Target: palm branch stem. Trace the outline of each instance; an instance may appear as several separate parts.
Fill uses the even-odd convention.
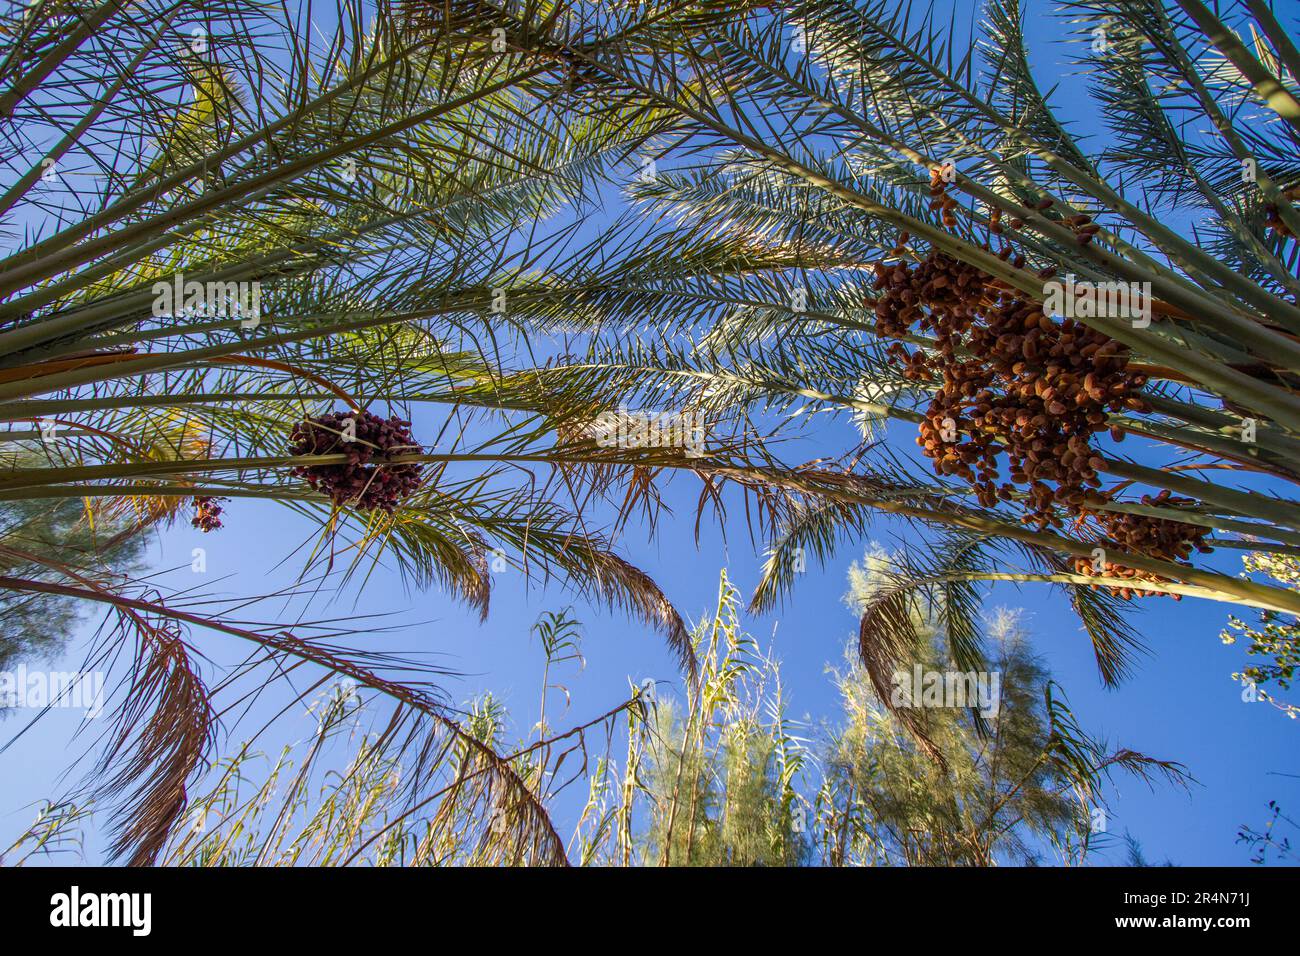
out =
[[[1300,510],[1280,499],[1235,490],[1213,483],[1185,477],[1168,470],[1157,470],[1132,462],[1105,458],[1107,469],[1110,473],[1146,484],[1155,483],[1159,487],[1194,496],[1199,500],[1215,504],[1237,514],[1259,517],[1265,520],[1277,522],[1292,529],[1300,529]]]
[[[1169,593],[1275,611],[1279,609],[1271,603],[1251,598],[1238,597],[1201,587],[1169,582],[1145,582],[1122,578],[1069,573],[1044,574],[1013,572],[965,572],[959,575],[943,575],[915,579],[917,584],[943,583],[958,581],[1008,582],[1015,583],[1061,583],[1097,587],[1122,588],[1156,594]]]
[[[106,604],[133,612],[163,616],[188,625],[207,629],[248,640],[264,648],[315,664],[395,699],[401,704],[423,713],[473,752],[485,758],[491,772],[502,775],[509,782],[512,795],[527,802],[538,820],[543,821],[543,830],[553,858],[564,862],[563,842],[546,811],[514,769],[488,746],[467,733],[426,694],[404,684],[387,680],[358,664],[316,647],[286,631],[274,634],[249,630],[218,620],[170,607],[161,602],[141,600],[105,590],[71,586],[9,576],[0,576],[0,588],[18,591],[59,595]]]
[[[1257,538],[1263,537],[1294,546],[1300,546],[1300,534],[1270,525],[1262,525],[1235,520],[1218,515],[1207,515],[1188,509],[1178,509],[1146,505],[1137,502],[1110,500],[1097,505],[1101,510],[1137,514],[1240,534]]]
[[[158,27],[141,45],[140,50],[99,99],[94,102],[84,115],[42,159],[57,163],[78,141],[112,103],[114,99],[136,70],[154,50],[159,39],[170,26],[164,17]],[[41,177],[46,167],[41,163],[36,163],[0,197],[0,217],[9,211]]]
[[[1035,531],[978,513],[955,509],[947,511],[920,507],[852,488],[841,482],[834,489],[802,475],[778,473],[766,468],[741,469],[731,468],[713,468],[710,473],[732,478],[742,483],[758,480],[771,486],[785,487],[818,497],[858,504],[930,523],[962,528],[995,538],[1007,538],[1091,561],[1098,544],[1071,539],[1045,531]],[[1289,613],[1300,613],[1300,596],[1284,588],[1277,588],[1144,556],[1107,549],[1108,554],[1116,564],[1156,574],[1164,578],[1244,598],[1263,601]]]
[[[1117,415],[1113,422],[1126,433],[1140,435],[1241,464],[1252,470],[1257,470],[1288,481],[1300,483],[1300,476],[1286,459],[1269,454],[1256,443],[1251,443],[1210,433],[1197,429],[1189,429],[1166,426],[1159,423],[1139,420]]]
[[[1142,483],[1191,494],[1197,488],[1199,500],[1217,503],[1234,511],[1267,520],[1277,520],[1290,527],[1300,527],[1300,512],[1279,502],[1266,503],[1263,509],[1246,511],[1240,509],[1254,509],[1260,497],[1227,489],[1219,485],[1182,478],[1173,486],[1163,479],[1170,473],[1102,457],[1104,467],[1100,470],[1126,478],[1133,478],[1140,474]],[[679,376],[708,380],[723,379],[755,385],[770,391],[808,398],[871,414],[894,418],[918,424],[926,420],[923,413],[886,403],[874,402],[800,386],[793,386],[771,378],[738,376],[719,370],[701,371],[686,369],[673,369],[661,373],[667,376]],[[1219,456],[1237,459],[1244,452],[1248,455],[1252,447],[1246,444],[1199,433],[1193,439],[1182,433],[1155,424],[1119,419],[1126,430]],[[1267,473],[1293,481],[1298,479],[1282,461],[1262,462],[1245,458],[1245,463],[1252,465],[1265,464]]]
[[[1178,0],[1179,5],[1250,84],[1263,102],[1296,131],[1300,133],[1300,103],[1281,81],[1249,53],[1233,32],[1199,0]]]
[[[15,108],[44,82],[87,40],[114,15],[130,4],[130,0],[105,0],[96,7],[78,18],[80,22],[61,42],[30,69],[17,79],[11,87],[0,94],[0,121],[12,118]]]
[[[319,320],[337,315],[351,320],[328,325],[321,325],[257,339],[240,340],[203,348],[153,353],[120,360],[114,359],[111,365],[87,363],[85,367],[16,382],[0,383],[0,400],[16,399],[103,381],[136,377],[148,373],[209,362],[218,357],[258,351],[343,333],[422,320],[449,313],[473,311],[486,308],[490,300],[490,293],[477,291],[456,302],[447,302],[442,307],[376,315],[362,318],[347,312],[312,317]]]

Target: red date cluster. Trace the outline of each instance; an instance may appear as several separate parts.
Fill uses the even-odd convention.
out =
[[[360,511],[380,510],[391,514],[399,503],[421,485],[423,467],[417,463],[388,463],[393,458],[422,451],[409,430],[410,422],[393,417],[383,419],[369,412],[333,412],[318,417],[306,419],[296,425],[290,436],[290,453],[294,456],[347,454],[348,460],[342,463],[298,466],[292,473],[306,480],[313,489],[323,492],[338,506],[348,505]]]
[[[195,496],[192,502],[195,509],[195,514],[191,522],[192,526],[206,533],[217,530],[224,526],[220,518],[224,509],[217,503],[228,499],[209,496]]]

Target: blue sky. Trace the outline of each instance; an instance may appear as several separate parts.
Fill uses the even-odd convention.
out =
[[[1246,864],[1249,851],[1234,841],[1240,824],[1263,824],[1270,798],[1291,809],[1300,806],[1300,763],[1296,758],[1297,725],[1266,704],[1246,703],[1229,675],[1246,661],[1243,646],[1225,647],[1217,637],[1227,615],[1223,606],[1191,600],[1141,600],[1133,621],[1150,651],[1138,660],[1131,677],[1116,690],[1102,687],[1088,640],[1062,597],[1042,587],[1020,590],[1002,585],[990,589],[987,606],[1023,607],[1034,644],[1066,691],[1083,728],[1111,744],[1182,762],[1198,782],[1187,792],[1119,776],[1110,791],[1110,832],[1131,831],[1151,860],[1188,864]],[[551,722],[561,728],[598,715],[626,697],[629,682],[651,677],[679,685],[671,653],[650,629],[576,599],[559,587],[527,586],[518,572],[508,570],[497,578],[491,615],[486,623],[439,591],[410,592],[394,574],[374,575],[354,608],[359,613],[392,614],[409,626],[401,632],[373,635],[375,647],[431,655],[433,662],[461,673],[444,684],[457,704],[490,690],[505,702],[515,720],[514,735],[526,736],[535,717],[542,670],[542,650],[528,632],[540,612],[572,605],[583,624],[586,670],[564,678],[572,693],[572,708]],[[290,584],[298,565],[280,561],[313,532],[303,519],[267,503],[239,499],[228,503],[224,530],[205,536],[181,523],[158,536],[151,561],[174,588],[200,587],[229,595],[262,593]],[[869,542],[844,548],[825,568],[812,564],[787,605],[774,614],[747,618],[749,630],[780,659],[791,713],[815,723],[838,716],[838,697],[826,673],[856,631],[856,621],[842,602],[848,567]],[[662,517],[654,540],[635,528],[622,540],[622,552],[651,574],[681,611],[694,621],[713,608],[721,568],[749,595],[762,561],[736,519],[726,531],[706,522],[697,544],[693,530],[698,484],[679,476],[666,499],[675,514]],[[64,791],[60,773],[88,736],[73,739],[81,714],[55,710],[0,754],[0,847],[30,820],[37,802]],[[1049,71],[1059,68],[1065,25],[1052,17],[1030,15],[1030,40]],[[242,651],[232,639],[209,634],[198,641],[216,664],[235,662]],[[881,516],[871,535],[888,549],[895,536],[917,541],[909,527]],[[313,610],[318,617],[353,613],[354,588]],[[913,452],[914,426],[894,422],[888,440],[899,452]],[[88,629],[82,629],[56,668],[76,669],[85,651]],[[207,550],[207,574],[197,582],[188,568],[194,546]],[[1239,571],[1237,553],[1223,551],[1212,563],[1229,574]],[[0,723],[0,743],[19,730],[21,717]],[[1130,438],[1123,451],[1150,462],[1139,443]],[[87,857],[97,861],[102,839],[91,833]],[[830,447],[844,447],[845,434],[828,435]],[[1096,119],[1074,116],[1085,128]],[[844,421],[819,428],[844,429]],[[258,616],[275,615],[270,604]]]

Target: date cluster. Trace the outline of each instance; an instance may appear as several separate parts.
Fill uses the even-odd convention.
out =
[[[195,513],[191,520],[192,526],[205,533],[221,529],[223,525],[221,518],[224,510],[219,503],[228,499],[211,496],[195,496],[192,500]]]
[[[895,341],[886,349],[890,360],[909,382],[939,382],[916,439],[938,474],[962,478],[985,508],[1004,502],[1019,504],[1023,522],[1042,530],[1081,521],[1115,547],[1170,561],[1185,560],[1194,548],[1202,548],[1203,529],[1179,521],[1099,510],[1098,505],[1111,499],[1099,475],[1105,464],[1094,442],[1103,431],[1122,441],[1123,431],[1110,421],[1114,413],[1151,410],[1141,393],[1149,377],[1131,366],[1128,347],[1078,321],[1046,315],[1041,304],[977,267],[934,249],[920,262],[875,262],[875,330],[881,337],[898,340],[927,336],[927,350]],[[998,255],[1018,268],[1026,268],[1023,259],[1006,246]],[[1051,279],[1052,269],[1038,272],[1038,279]],[[1129,568],[1119,577],[1142,577]]]
[[[347,506],[360,511],[380,510],[391,514],[401,501],[421,486],[423,467],[419,463],[390,461],[396,457],[418,453],[422,450],[410,432],[410,422],[393,417],[385,419],[367,411],[355,412],[333,412],[299,422],[290,434],[290,452],[293,456],[332,455],[345,454],[348,460],[338,463],[302,465],[293,469],[293,474],[306,480],[312,488],[325,494],[338,506]]]

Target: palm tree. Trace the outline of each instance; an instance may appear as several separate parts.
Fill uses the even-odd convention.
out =
[[[540,327],[562,320],[592,333],[593,347],[544,370],[548,387],[703,409],[718,434],[730,422],[748,460],[703,463],[713,486],[762,481],[771,517],[769,563],[752,605],[769,608],[792,583],[804,555],[824,558],[883,511],[940,532],[899,567],[896,581],[864,615],[864,635],[895,648],[911,640],[908,610],[925,590],[942,592],[955,623],[983,581],[1043,582],[1064,588],[1091,635],[1105,680],[1118,680],[1135,636],[1122,620],[1123,601],[1139,595],[1186,595],[1294,614],[1300,601],[1292,590],[1217,572],[1197,554],[1224,548],[1287,554],[1300,547],[1300,512],[1293,497],[1300,430],[1296,187],[1300,184],[1300,62],[1293,39],[1261,0],[1221,6],[1226,21],[1196,0],[1061,3],[1062,27],[1084,41],[1077,63],[1105,128],[1092,151],[1050,99],[1024,39],[1025,11],[1017,0],[987,2],[976,40],[889,0],[821,0],[704,23],[658,48],[633,42],[580,57],[594,77],[580,103],[593,120],[633,102],[676,116],[675,137],[654,142],[656,165],[627,188],[640,210],[592,245],[607,251],[568,277],[571,295],[562,308],[540,304],[528,317]],[[769,431],[815,419],[834,413],[861,426],[863,438],[801,467],[780,462]],[[897,419],[919,428],[920,462],[879,443],[880,428]],[[1147,312],[1078,305],[1110,288],[1146,295]],[[1129,435],[1153,442],[1159,462],[1126,458],[1117,442]],[[968,617],[953,631],[965,664],[973,664],[978,630]]]
[[[612,533],[585,519],[591,504],[612,495],[616,475],[659,455],[603,455],[555,439],[557,425],[594,409],[509,368],[536,361],[512,314],[518,277],[569,265],[572,221],[556,223],[556,212],[577,208],[601,171],[665,125],[659,110],[633,102],[598,121],[565,113],[577,77],[574,51],[670,30],[691,5],[659,6],[599,37],[581,32],[561,4],[340,4],[291,10],[219,0],[102,3],[37,3],[5,17],[0,55],[0,132],[8,145],[0,215],[13,245],[0,262],[0,412],[11,457],[0,474],[0,501],[14,507],[84,500],[87,513],[143,528],[179,518],[190,500],[203,531],[219,528],[222,498],[266,499],[315,518],[322,530],[301,579],[314,587],[331,574],[360,581],[382,558],[421,585],[437,581],[487,614],[491,561],[501,560],[542,578],[555,574],[662,629],[689,669],[691,653],[681,618],[652,580],[616,553]],[[490,745],[466,733],[427,680],[388,678],[402,662],[344,646],[348,628],[249,624],[228,606],[187,607],[147,582],[129,583],[72,566],[58,555],[24,554],[41,572],[0,575],[5,594],[94,602],[114,615],[89,657],[106,662],[118,646],[133,647],[98,780],[121,797],[115,852],[153,861],[186,808],[186,786],[210,759],[221,712],[188,636],[196,628],[252,642],[251,666],[313,664],[387,694],[395,709],[391,732],[417,749],[456,747],[487,798],[509,808],[518,846],[552,861],[563,856],[542,807]]]
[[[910,558],[863,624],[883,647],[903,647],[920,587],[943,591],[955,647],[974,662],[973,585],[988,580],[1044,581],[1066,588],[1089,629],[1108,680],[1118,677],[1129,641],[1116,592],[1182,593],[1294,613],[1295,594],[1193,565],[1190,546],[1296,548],[1300,529],[1291,499],[1184,474],[1194,468],[1252,469],[1289,483],[1296,447],[1294,259],[1294,47],[1259,3],[1254,57],[1195,0],[1075,10],[1108,37],[1099,97],[1127,129],[1193,102],[1215,120],[1215,149],[1164,135],[1195,191],[1151,190],[1154,201],[1201,202],[1213,250],[1190,243],[1118,182],[1137,168],[1173,185],[1178,176],[1146,157],[1085,155],[1051,114],[1030,70],[1014,2],[991,5],[985,76],[950,62],[942,36],[880,2],[818,2],[775,13],[765,3],[654,3],[603,11],[552,2],[352,5],[285,13],[235,2],[38,4],[5,21],[0,63],[0,129],[12,148],[0,212],[17,245],[0,263],[0,405],[14,446],[47,462],[0,474],[0,501],[79,499],[145,524],[175,519],[187,498],[210,527],[220,498],[267,498],[316,517],[324,528],[308,570],[324,574],[343,553],[351,575],[387,556],[421,584],[437,580],[486,611],[488,553],[571,581],[660,625],[689,669],[693,654],[680,618],[650,578],[615,554],[613,537],[637,509],[655,510],[659,474],[687,471],[704,481],[703,505],[735,486],[756,499],[773,552],[754,604],[766,607],[789,585],[800,549],[822,557],[881,510],[948,530],[933,560]],[[1082,318],[1133,402],[1101,423],[1196,455],[1172,468],[1152,469],[1090,444],[1066,500],[1045,502],[1038,478],[997,493],[964,479],[962,461],[935,480],[851,447],[840,460],[791,466],[755,414],[802,404],[947,431],[937,354],[978,373],[964,341],[879,325],[876,263],[886,266],[963,263],[980,290],[978,309],[1037,304],[1048,267],[1089,279],[1151,282],[1155,314],[1142,329],[1101,315]],[[417,746],[459,746],[500,778],[492,799],[528,808],[520,843],[558,860],[558,840],[518,774],[445,713],[432,685],[386,678],[384,661],[303,634],[171,606],[163,595],[50,566],[61,582],[8,575],[0,587],[104,603],[140,649],[108,753],[121,758],[119,851],[153,860],[186,806],[185,784],[206,761],[218,712],[194,662],[186,628],[202,627],[250,641],[261,654],[320,666],[389,695]],[[637,399],[702,410],[712,420],[708,453],[602,447],[591,435],[592,417]],[[623,160],[646,153],[705,157],[694,169],[644,176],[633,195],[660,208],[584,243],[580,218],[556,224]],[[534,334],[558,325],[596,333],[590,355],[553,354]],[[1223,165],[1247,150],[1255,181],[1233,191]],[[370,408],[426,423],[409,408],[429,409],[433,444]],[[1007,440],[958,421],[959,446]],[[596,530],[586,517],[603,500],[615,505],[612,527]],[[1147,68],[1180,80],[1152,91],[1135,79]],[[1122,494],[1132,484],[1171,493],[1147,502]],[[1253,121],[1263,108],[1281,117],[1267,128]]]

